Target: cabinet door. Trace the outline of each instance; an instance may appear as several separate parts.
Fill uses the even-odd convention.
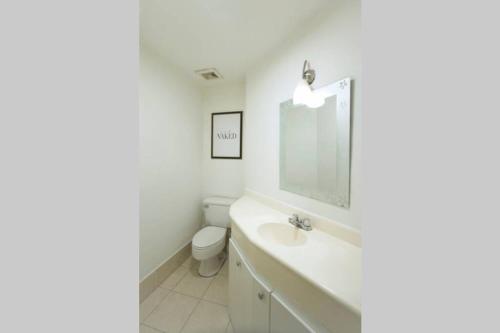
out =
[[[255,274],[253,277],[253,291],[252,308],[253,332],[265,333],[269,332],[269,324],[271,295],[271,291]]]
[[[232,241],[230,241],[229,248],[229,302],[229,313],[234,331],[238,333],[248,333],[252,332],[252,307],[253,285],[253,281],[252,277],[246,269],[242,259],[235,247]]]
[[[270,322],[270,333],[308,333],[315,332],[305,321],[282,300],[279,296],[272,292],[271,297],[271,307],[270,311],[271,315]]]
[[[237,333],[265,333],[269,332],[270,298],[270,290],[255,274],[232,240],[230,240],[229,249],[229,313],[234,331]]]

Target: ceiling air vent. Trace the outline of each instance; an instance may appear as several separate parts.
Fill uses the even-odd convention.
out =
[[[222,75],[220,73],[219,74],[215,68],[206,68],[208,69],[204,69],[196,70],[195,73],[201,76],[206,80],[211,80],[222,79]]]

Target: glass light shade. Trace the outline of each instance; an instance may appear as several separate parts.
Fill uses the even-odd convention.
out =
[[[308,103],[306,103],[307,106],[311,108],[317,108],[322,106],[325,102],[325,98],[322,96],[321,96],[313,91],[311,91],[311,95],[309,97]]]
[[[310,87],[308,83],[304,80],[300,80],[296,87],[294,91],[293,98],[293,104],[296,105],[303,104],[307,104],[308,101],[312,92]]]
[[[316,108],[322,106],[325,102],[325,98],[313,92],[310,86],[305,80],[300,80],[294,91],[293,100],[293,105],[305,105],[311,108]]]

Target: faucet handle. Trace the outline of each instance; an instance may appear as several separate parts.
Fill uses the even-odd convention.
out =
[[[296,224],[300,222],[300,220],[298,214],[293,214],[291,218],[290,216],[288,219],[289,223],[293,224],[294,225],[298,225]]]
[[[305,219],[301,220],[301,224],[302,224],[304,230],[308,231],[312,230],[312,228],[311,223],[309,218],[303,218]]]

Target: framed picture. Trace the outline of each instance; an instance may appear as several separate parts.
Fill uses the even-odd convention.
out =
[[[236,111],[232,112],[212,113],[211,126],[211,159],[242,159],[242,115],[243,111]]]

